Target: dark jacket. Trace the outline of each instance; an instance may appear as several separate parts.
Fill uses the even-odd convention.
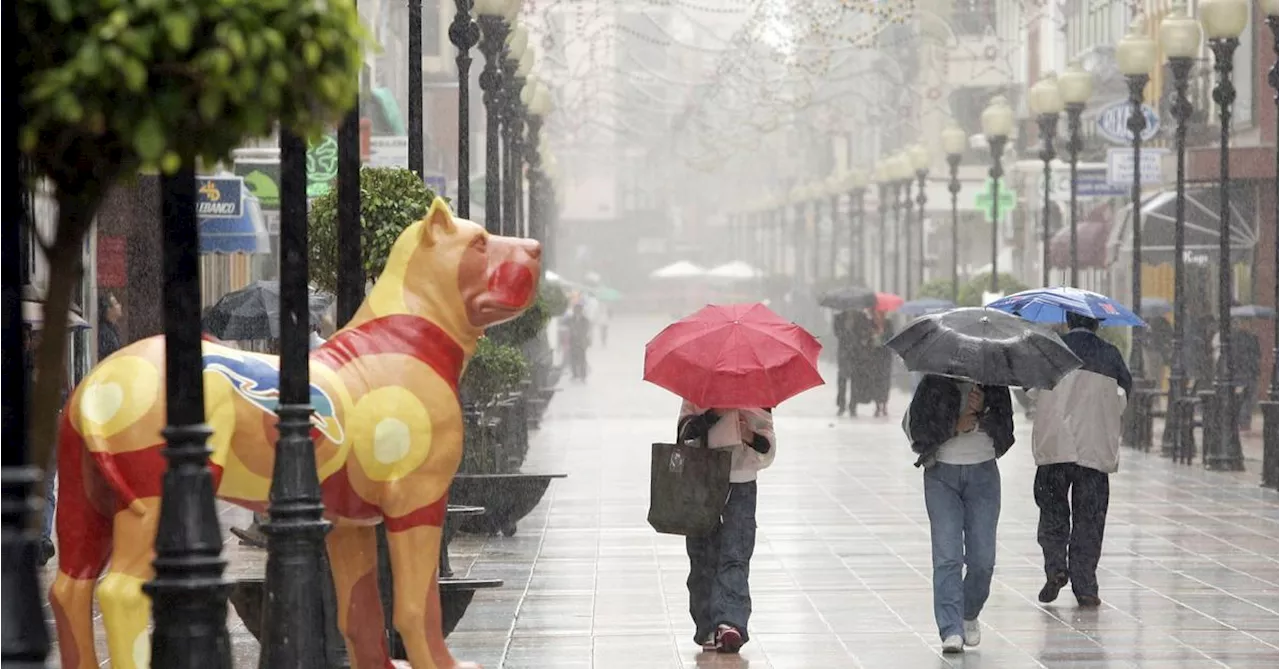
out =
[[[121,348],[121,341],[117,327],[112,323],[108,322],[104,319],[99,325],[98,336],[98,361],[103,360]]]
[[[1132,380],[1129,369],[1120,352],[1115,346],[1100,337],[1096,333],[1083,329],[1075,329],[1061,335],[1061,339],[1074,354],[1084,363],[1080,369],[1115,379],[1128,396],[1132,387]]]
[[[964,403],[959,382],[950,378],[934,375],[926,375],[917,387],[909,409],[908,425],[913,451],[919,456],[914,465],[918,467],[931,464],[938,448],[956,434],[956,428]],[[980,385],[984,398],[984,405],[978,420],[978,428],[992,438],[996,457],[1001,457],[1014,443],[1012,401],[1007,387]]]

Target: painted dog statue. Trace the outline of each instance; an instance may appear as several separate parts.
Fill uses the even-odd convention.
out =
[[[437,563],[449,487],[462,455],[463,426],[457,392],[458,379],[485,327],[519,316],[535,300],[541,248],[534,241],[489,235],[475,222],[454,218],[442,199],[436,199],[426,217],[405,229],[392,248],[385,269],[353,320],[310,356],[312,431],[326,515],[334,524],[326,540],[338,597],[338,618],[354,669],[393,668],[387,653],[376,571],[375,524],[386,523],[394,581],[394,619],[413,669],[450,669],[471,665],[457,662],[448,651],[442,632]],[[59,503],[57,510],[59,570],[50,591],[63,669],[97,669],[91,608],[96,591],[113,668],[134,669],[149,666],[150,601],[141,588],[151,577],[165,459],[161,431],[166,423],[164,337],[158,336],[133,343],[103,361],[77,386],[63,414],[58,445]],[[212,429],[210,465],[218,497],[260,512],[267,503],[277,438],[278,358],[203,343],[206,420]]]

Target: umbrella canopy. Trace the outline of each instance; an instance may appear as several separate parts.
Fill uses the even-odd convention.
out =
[[[789,398],[823,383],[816,364],[822,344],[803,328],[782,318],[762,304],[710,305],[666,328],[646,345],[644,379],[702,407],[711,408],[737,408],[774,407]]]
[[[991,302],[988,307],[1015,314],[1033,322],[1054,323],[1065,323],[1067,311],[1097,319],[1102,326],[1146,326],[1145,322],[1127,308],[1111,298],[1094,292],[1068,287],[1028,289]]]
[[[1276,311],[1272,308],[1259,305],[1238,305],[1230,308],[1230,316],[1234,318],[1247,318],[1274,319],[1276,316]]]
[[[747,280],[761,277],[763,273],[754,267],[742,261],[734,261],[717,266],[706,272],[707,276],[721,279],[740,280]]]
[[[905,302],[899,309],[900,313],[907,316],[914,317],[951,309],[956,307],[955,303],[949,300],[937,298],[923,298]]]
[[[687,278],[700,277],[706,275],[706,270],[699,266],[690,262],[684,261],[679,261],[651,272],[650,277],[662,279],[673,278]]]
[[[838,310],[861,309],[874,308],[877,304],[877,293],[869,288],[858,286],[845,286],[826,291],[819,299],[819,304],[824,307]]]
[[[1164,316],[1172,312],[1173,308],[1171,303],[1164,299],[1143,297],[1140,312],[1141,317],[1149,319],[1158,318]]]
[[[278,281],[255,281],[245,288],[226,294],[204,313],[204,326],[207,331],[220,339],[236,341],[243,340],[278,339],[280,332],[280,302]],[[309,310],[312,323],[317,323],[334,300],[333,296],[322,292],[314,291],[309,294]]]
[[[901,356],[909,370],[967,379],[983,384],[1015,387],[1052,389],[1063,376],[1083,364],[1059,338],[1018,317],[991,308],[971,307],[928,315],[915,320],[886,344]]]

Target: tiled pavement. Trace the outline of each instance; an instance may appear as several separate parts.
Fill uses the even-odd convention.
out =
[[[505,579],[504,589],[481,591],[450,640],[456,654],[493,668],[662,669],[672,667],[832,668],[1021,667],[1275,667],[1280,660],[1277,496],[1256,486],[1257,475],[1212,473],[1128,451],[1112,481],[1112,500],[1100,576],[1103,608],[1080,611],[1067,590],[1053,606],[1034,601],[1043,579],[1036,542],[1028,425],[1019,425],[1019,442],[1001,462],[1004,498],[996,579],[985,612],[983,645],[958,657],[941,656],[931,610],[929,539],[919,476],[894,419],[833,419],[832,389],[816,389],[778,409],[779,455],[760,479],[758,543],[752,565],[752,640],[738,657],[701,653],[692,642],[684,581],[688,568],[680,538],[654,534],[646,524],[649,443],[672,437],[676,399],[640,381],[642,344],[661,324],[653,321],[617,321],[608,348],[592,351],[593,377],[585,384],[563,383],[524,468],[529,472],[566,472],[512,538],[459,536],[452,557],[457,573]],[[256,666],[256,647],[232,615],[238,668]],[[229,543],[233,565],[253,559]],[[900,413],[907,398],[895,397],[891,409]]]

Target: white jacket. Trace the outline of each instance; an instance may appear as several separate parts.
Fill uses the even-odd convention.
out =
[[[1107,474],[1118,471],[1118,459],[1121,436],[1121,418],[1127,404],[1127,397],[1114,378],[1080,369],[1067,374],[1053,390],[1042,390],[1036,396],[1036,412],[1034,421],[1032,450],[1037,466],[1072,462]]]
[[[776,453],[776,442],[772,414],[762,409],[737,409],[733,410],[716,410],[720,417],[708,434],[708,447],[732,449],[730,479],[731,484],[755,481],[757,472],[770,466]],[[769,450],[763,455],[750,446],[749,442],[757,433],[769,441]],[[680,417],[704,413],[706,409],[698,407],[686,400],[681,405]],[[749,434],[740,430],[740,414],[745,414],[749,423],[755,427]]]

